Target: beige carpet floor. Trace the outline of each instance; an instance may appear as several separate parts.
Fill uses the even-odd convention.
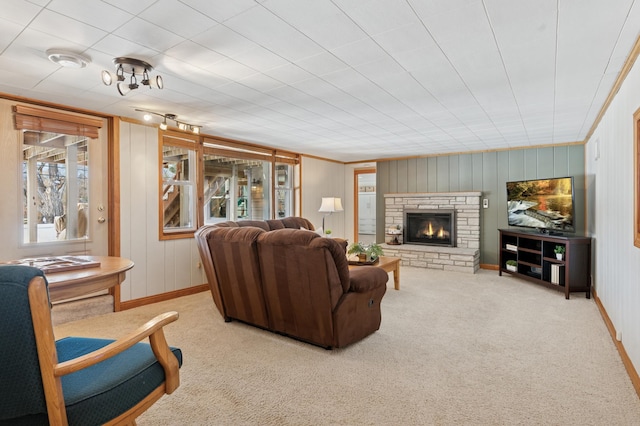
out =
[[[559,292],[487,270],[471,275],[402,267],[401,291],[393,291],[391,278],[382,305],[383,320],[380,330],[367,338],[344,349],[329,351],[235,322],[224,323],[207,292],[126,311],[56,326],[56,338],[69,335],[116,337],[160,312],[177,309],[181,318],[166,329],[169,343],[184,350],[181,385],[174,394],[164,397],[137,420],[143,425],[640,425],[640,402],[593,300],[586,299],[583,293],[575,293],[569,301]]]

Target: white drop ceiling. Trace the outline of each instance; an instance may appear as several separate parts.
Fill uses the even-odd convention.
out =
[[[0,10],[0,92],[141,120],[139,109],[175,114],[185,122],[202,125],[205,133],[347,162],[579,142],[585,139],[640,34],[640,3],[631,0],[131,0],[3,0]],[[99,75],[103,69],[114,71],[113,58],[123,56],[148,61],[164,79],[165,90],[140,88],[122,98],[113,86],[103,86]],[[88,56],[92,63],[81,69],[64,68],[49,61],[45,52],[55,47]]]

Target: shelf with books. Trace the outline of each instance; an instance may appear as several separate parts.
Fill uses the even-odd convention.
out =
[[[586,292],[586,298],[590,298],[590,286],[591,238],[582,236],[553,236],[526,231],[517,231],[510,229],[500,229],[499,276],[504,272],[548,287],[563,291],[568,300],[571,292]],[[515,261],[517,265],[517,271],[507,269],[506,261]],[[556,259],[557,246],[563,247],[563,260]]]

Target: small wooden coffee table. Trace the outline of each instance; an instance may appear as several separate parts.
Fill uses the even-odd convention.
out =
[[[396,257],[392,257],[380,256],[379,260],[376,264],[372,265],[362,265],[350,264],[349,266],[350,268],[354,267],[371,266],[378,267],[382,268],[385,272],[393,272],[394,284],[395,291],[400,289],[400,264],[401,258]]]

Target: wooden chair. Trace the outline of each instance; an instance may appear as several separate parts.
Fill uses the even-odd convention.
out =
[[[48,424],[52,425],[135,424],[135,419],[166,393],[171,394],[179,385],[179,369],[182,363],[181,349],[168,347],[162,327],[178,319],[178,312],[168,312],[157,316],[134,331],[117,340],[70,337],[54,341],[46,279],[41,270],[27,266],[7,265],[0,268],[0,424]],[[140,342],[148,337],[150,344]]]

